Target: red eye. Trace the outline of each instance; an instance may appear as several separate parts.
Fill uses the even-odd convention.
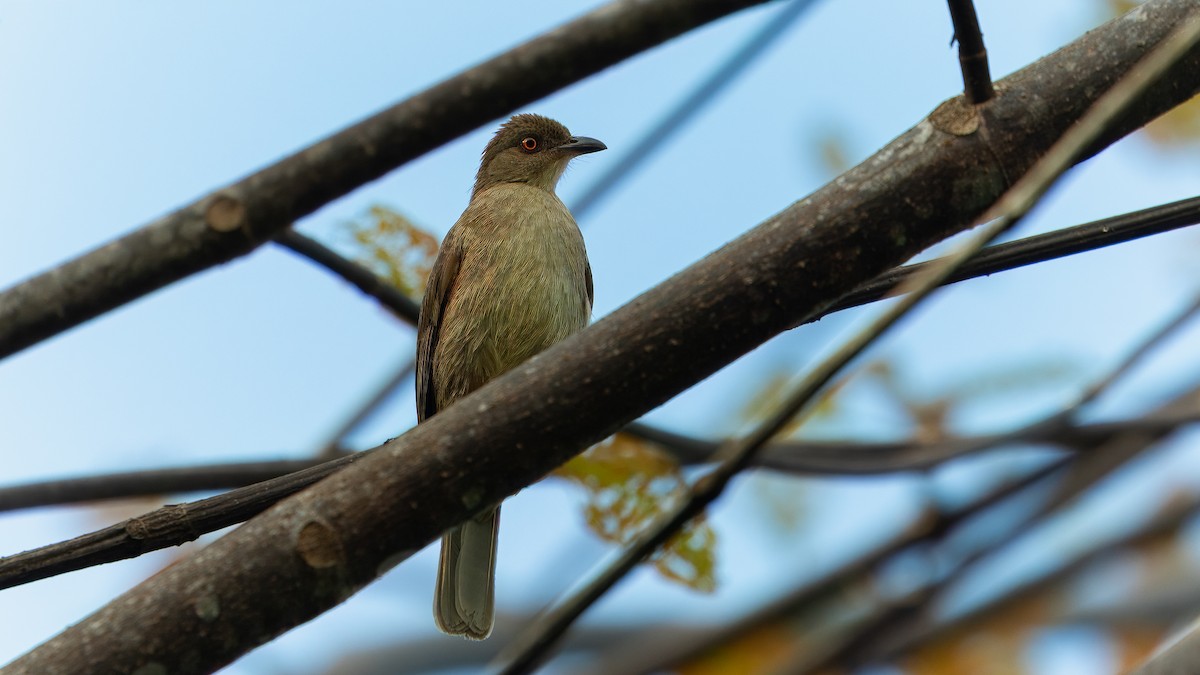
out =
[[[521,146],[524,151],[532,153],[536,151],[539,147],[539,143],[537,139],[533,137],[526,137],[521,142]]]

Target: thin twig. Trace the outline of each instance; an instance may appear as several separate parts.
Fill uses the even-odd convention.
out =
[[[275,243],[324,267],[353,285],[361,291],[377,300],[399,318],[413,326],[417,323],[420,308],[418,304],[368,268],[341,255],[317,241],[288,227],[274,238]]]
[[[293,473],[192,503],[167,506],[80,537],[0,559],[0,589],[6,588],[105,563],[139,556],[147,552],[193,540],[202,534],[247,520],[287,496],[293,494],[360,459],[364,455],[356,453]]]
[[[650,553],[661,545],[722,492],[727,484],[777,432],[788,424],[839,371],[932,292],[947,277],[991,241],[1017,224],[1035,205],[1057,179],[1087,152],[1089,147],[1148,86],[1185,54],[1200,34],[1194,27],[1200,22],[1192,22],[1177,30],[1095,102],[1088,112],[1057,141],[1041,159],[978,220],[987,224],[939,263],[924,269],[899,288],[904,296],[807,374],[767,421],[750,434],[729,446],[725,463],[695,483],[686,501],[646,528],[616,560],[589,583],[534,624],[512,647],[502,673],[531,672],[576,618]]]
[[[972,0],[947,0],[954,28],[954,36],[959,46],[959,58],[964,84],[964,94],[972,104],[981,104],[993,98],[995,93],[989,70],[987,54],[977,16]]]
[[[176,467],[93,475],[42,481],[0,488],[0,512],[55,505],[64,505],[101,500],[224,489],[249,485],[306,469],[324,462],[328,459],[301,459],[297,460],[269,460]]]
[[[946,283],[954,283],[1114,245],[1200,223],[1200,196],[1182,200],[988,247],[952,275]],[[828,309],[828,313],[866,304],[888,296],[903,281],[937,260],[894,268],[841,298]]]
[[[1118,244],[1200,223],[1200,197],[1194,197],[988,247],[947,279],[947,285]],[[327,268],[381,303],[404,321],[415,325],[419,311],[417,304],[370,270],[318,242],[288,228],[275,239],[276,243]],[[889,296],[903,280],[937,260],[893,268],[833,303],[821,316],[869,303]]]

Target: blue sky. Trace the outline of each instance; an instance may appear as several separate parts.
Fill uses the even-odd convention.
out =
[[[394,3],[360,2],[53,3],[9,0],[0,7],[0,281],[3,288],[88,250],[599,3]],[[0,363],[2,483],[141,467],[304,455],[415,348],[412,332],[322,270],[269,245],[247,257],[190,278]],[[829,180],[816,156],[819,140],[834,133],[858,161],[916,122],[961,86],[944,3],[825,0],[583,223],[595,276],[597,316],[601,316]],[[1048,355],[1077,365],[1081,376],[1041,395],[965,411],[962,428],[1007,424],[1063,399],[1086,374],[1097,373],[1194,292],[1194,233],[1183,232],[977,282],[941,295],[878,350],[903,361],[918,391],[934,392],[950,380]],[[737,524],[762,517],[761,501],[737,486],[713,516],[722,541],[722,588],[712,597],[696,596],[641,571],[591,616],[610,619],[688,613],[715,618],[771,598],[797,564],[819,571],[910,513],[911,480],[878,478],[795,490],[812,532],[802,537]],[[559,188],[568,204],[671,105],[779,7],[768,5],[719,22],[522,109],[558,117],[575,132],[603,139],[611,150],[577,161]],[[231,673],[289,672],[352,648],[434,631],[428,613],[435,556],[428,550],[342,607],[232,666]],[[506,502],[499,584],[502,607],[530,597],[546,601],[607,550],[579,527],[581,496],[562,484],[548,484]],[[1193,155],[1164,154],[1132,138],[1073,172],[1023,228],[1026,234],[1194,195],[1200,168]],[[489,125],[401,168],[302,221],[300,230],[344,247],[343,224],[376,203],[394,207],[440,237],[462,211]],[[662,424],[701,434],[734,431],[742,392],[769,374],[799,370],[861,315],[848,313],[783,336],[651,415]],[[0,662],[6,662],[138,581],[175,551],[0,592],[0,616],[22,616],[0,629]],[[1006,74],[1076,37],[1101,19],[1098,1],[979,0],[994,75]],[[61,508],[0,516],[1,555],[49,543],[136,513],[142,505],[116,515]],[[1141,406],[1198,374],[1182,339],[1113,397],[1124,406]],[[409,388],[354,438],[363,448],[377,444],[416,422]],[[842,436],[895,434],[896,419],[867,403]]]

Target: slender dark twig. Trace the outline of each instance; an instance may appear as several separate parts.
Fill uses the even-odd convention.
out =
[[[1020,222],[1064,172],[1082,158],[1092,143],[1103,135],[1152,83],[1185,55],[1200,35],[1199,22],[1190,22],[1174,32],[1103,94],[1074,126],[1068,128],[1043,157],[977,221],[986,224],[948,256],[917,274],[898,290],[908,293],[804,376],[774,413],[758,429],[727,447],[726,461],[697,482],[683,503],[646,528],[613,564],[535,624],[514,644],[502,672],[508,673],[529,672],[540,662],[576,618],[641,561],[718,496],[733,477],[749,464],[754,455],[808,403],[841,369],[941,284],[950,274],[998,236]]]
[[[289,228],[284,230],[274,238],[275,243],[315,262],[352,284],[364,293],[374,298],[398,317],[411,325],[416,326],[419,314],[419,305],[371,270],[341,255],[317,241]]]
[[[972,104],[981,104],[991,99],[995,93],[989,70],[986,50],[974,5],[972,0],[947,0],[954,28],[954,35],[959,47],[959,58],[964,84],[964,94]]]
[[[123,472],[52,480],[0,488],[0,512],[44,506],[73,504],[100,500],[164,494],[217,490],[250,485],[306,469],[328,460],[302,459],[298,460],[270,460],[215,464]],[[3,564],[4,558],[0,558],[0,568]]]
[[[988,247],[952,275],[946,283],[954,283],[1101,248],[1200,223],[1200,196],[1182,200]],[[894,268],[841,298],[829,308],[828,313],[866,304],[887,296],[903,281],[934,261]]]
[[[361,454],[354,454],[312,466],[303,470],[188,504],[170,505],[83,536],[0,559],[0,589],[6,588],[96,565],[137,556],[147,552],[193,540],[202,534],[241,522],[263,511],[286,496],[293,494],[360,459]]]

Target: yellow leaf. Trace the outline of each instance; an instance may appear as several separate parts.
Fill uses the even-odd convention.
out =
[[[353,258],[374,271],[406,295],[417,298],[421,296],[438,249],[438,242],[435,237],[418,227],[402,214],[382,206],[373,206],[368,211],[366,220],[346,222],[346,228],[354,245]]]
[[[1200,97],[1193,98],[1156,119],[1144,128],[1145,135],[1155,144],[1166,149],[1178,149],[1182,146],[1194,147],[1200,140]]]
[[[617,434],[609,440],[594,446],[555,471],[554,475],[583,487],[589,496],[584,511],[585,522],[603,540],[616,543],[628,542],[685,494],[687,487],[678,464],[674,459],[643,440],[626,434]],[[716,589],[715,566],[716,534],[701,515],[688,524],[650,558],[656,570],[666,578],[702,592],[711,592]]]

